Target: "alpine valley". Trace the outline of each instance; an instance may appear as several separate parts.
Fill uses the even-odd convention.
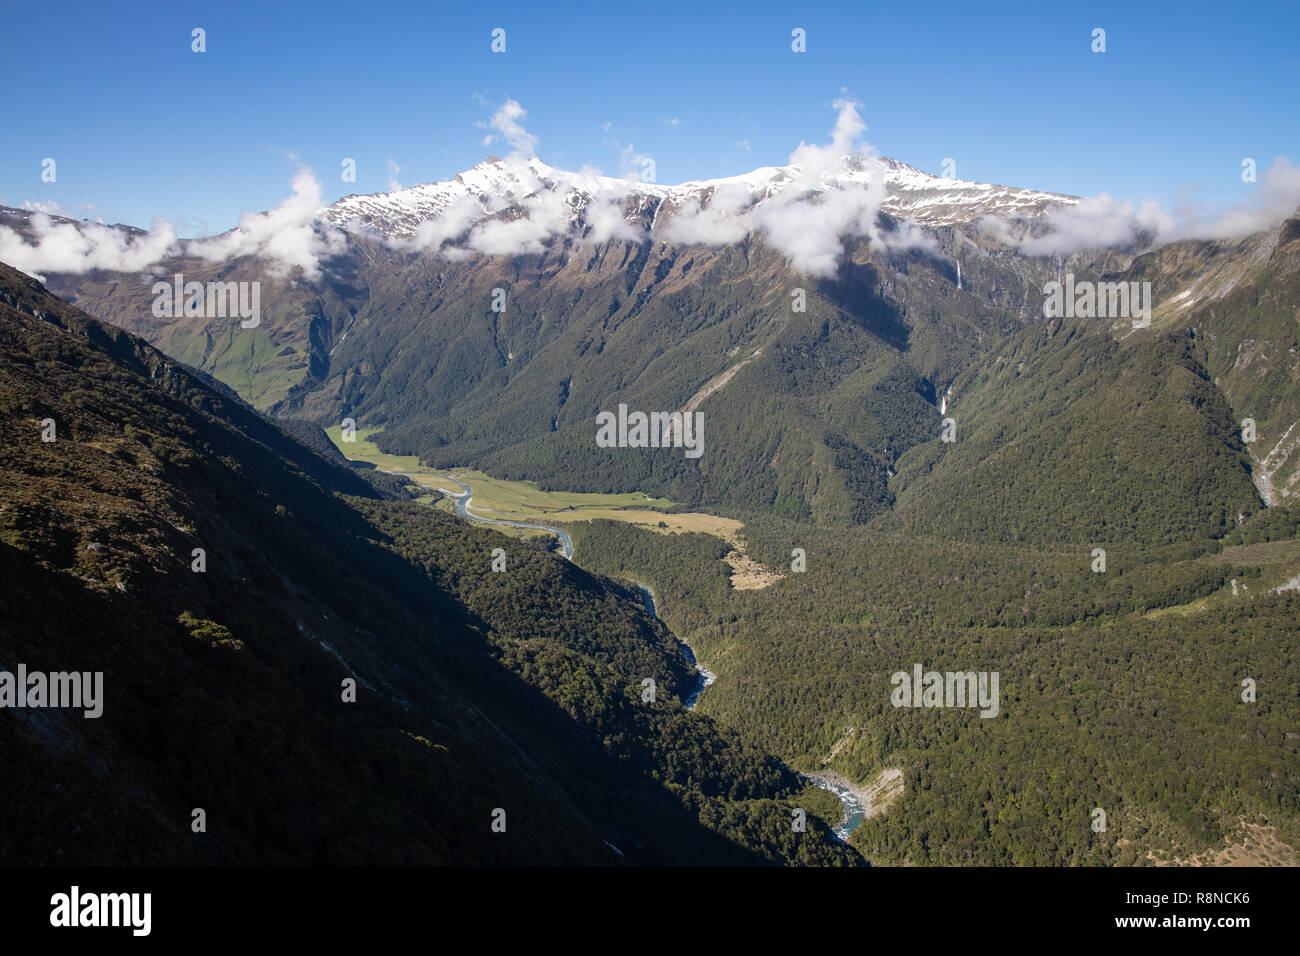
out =
[[[138,272],[0,269],[0,574],[5,582],[0,665],[104,672],[104,716],[88,721],[32,710],[0,723],[0,757],[25,769],[0,781],[5,812],[41,825],[0,827],[0,859],[28,861],[441,862],[1118,865],[1300,861],[1300,509],[1300,216],[1230,239],[1036,246],[1075,197],[933,176],[899,162],[856,155],[671,186],[565,171],[528,157],[490,158],[451,180],[325,204],[308,226],[324,253],[315,273],[252,252],[217,258],[179,246]],[[891,707],[891,675],[920,669],[995,674],[991,708]],[[154,283],[259,283],[260,322],[186,317],[154,308]],[[1152,321],[1044,310],[1044,286],[1065,280],[1149,288]],[[597,441],[598,424],[630,410],[702,421],[702,453]],[[6,207],[0,225],[29,242],[61,220]],[[190,831],[193,807],[228,838],[214,842]],[[585,494],[622,502],[620,513],[582,513]],[[833,834],[850,802],[860,812],[844,843]],[[357,704],[339,704],[340,680],[355,678]],[[695,658],[717,679],[698,691]],[[529,493],[567,502],[529,510]],[[508,840],[488,826],[504,807]]]

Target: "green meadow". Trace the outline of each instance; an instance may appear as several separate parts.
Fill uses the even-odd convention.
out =
[[[699,513],[665,513],[677,503],[665,498],[656,498],[640,493],[602,494],[542,490],[535,482],[502,480],[473,469],[431,470],[421,464],[417,456],[400,456],[383,453],[368,436],[375,434],[375,429],[357,429],[354,442],[342,442],[340,425],[326,430],[329,437],[347,458],[372,464],[379,469],[404,475],[424,487],[458,493],[461,489],[447,478],[456,478],[473,489],[472,512],[497,519],[558,523],[583,522],[600,519],[623,521],[662,533],[704,532],[731,542],[743,524],[739,521],[719,516]],[[436,496],[428,496],[419,500],[450,510],[449,503],[438,504]],[[523,537],[529,533],[516,528]]]

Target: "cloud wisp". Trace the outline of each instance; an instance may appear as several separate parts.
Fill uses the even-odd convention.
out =
[[[496,111],[489,122],[477,124],[492,131],[484,136],[482,142],[484,146],[491,146],[499,139],[504,140],[511,149],[511,157],[526,159],[536,154],[537,137],[527,132],[522,123],[527,116],[527,112],[515,99],[507,99]]]
[[[886,197],[885,170],[874,147],[862,140],[866,129],[857,103],[844,97],[833,103],[838,115],[827,145],[801,143],[791,154],[783,175],[765,183],[747,182],[744,176],[736,186],[716,189],[707,200],[691,197],[677,209],[665,229],[665,238],[683,243],[730,244],[750,234],[761,234],[764,240],[782,253],[797,272],[819,277],[833,277],[843,256],[845,240],[861,236],[884,248],[929,247],[933,243],[923,231],[906,224],[892,233],[880,230],[878,216]]]
[[[156,221],[151,232],[140,234],[91,222],[77,223],[55,221],[47,212],[38,212],[28,220],[36,241],[30,244],[14,229],[0,225],[0,260],[41,279],[48,272],[82,273],[97,269],[126,272],[143,271],[165,258],[180,253],[180,244],[172,224],[163,220]]]
[[[340,230],[317,219],[323,207],[320,184],[309,168],[301,166],[291,182],[292,194],[273,210],[259,213],[246,212],[237,227],[216,237],[190,240],[178,239],[173,223],[158,219],[149,232],[141,233],[90,222],[58,222],[45,213],[35,214],[29,221],[35,241],[29,244],[16,230],[0,225],[0,260],[39,278],[48,273],[83,273],[97,269],[121,272],[145,272],[170,257],[191,256],[219,262],[247,255],[270,262],[271,275],[284,276],[299,268],[304,278],[315,281],[321,275],[322,261],[343,251],[347,240]]]
[[[1028,236],[999,220],[984,219],[981,224],[999,238],[1030,255],[1066,255],[1082,249],[1120,247],[1146,249],[1180,240],[1232,240],[1268,229],[1300,210],[1300,169],[1283,156],[1277,156],[1247,199],[1221,210],[1210,209],[1188,199],[1172,211],[1152,200],[1136,202],[1104,194],[1083,198],[1074,206],[1051,209],[1043,216],[1048,231]]]

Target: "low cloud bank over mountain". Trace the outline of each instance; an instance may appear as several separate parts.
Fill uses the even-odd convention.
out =
[[[1135,202],[1102,194],[1084,199],[938,178],[882,158],[867,140],[859,104],[845,97],[834,102],[838,114],[826,145],[799,143],[784,167],[765,167],[740,176],[671,186],[656,185],[640,169],[622,178],[607,177],[591,166],[573,173],[548,166],[536,157],[538,138],[526,129],[527,112],[516,100],[506,100],[482,126],[485,146],[504,141],[510,154],[468,170],[453,181],[325,204],[319,179],[304,165],[291,180],[291,195],[272,211],[245,213],[237,227],[213,238],[178,239],[176,225],[161,219],[147,232],[57,218],[41,207],[29,218],[27,235],[0,225],[0,259],[28,273],[145,272],[168,258],[184,255],[220,262],[249,255],[271,263],[272,273],[318,280],[330,257],[344,253],[349,232],[370,232],[397,250],[461,259],[476,255],[509,257],[543,252],[555,240],[594,245],[611,241],[728,245],[756,235],[782,253],[797,272],[823,278],[836,274],[847,240],[864,237],[882,248],[933,248],[933,238],[922,226],[938,224],[926,211],[946,203],[978,210],[984,192],[1008,200],[977,220],[981,227],[1006,244],[1032,256],[1060,255],[1085,248],[1125,247],[1146,248],[1185,238],[1235,238],[1272,226],[1300,207],[1300,168],[1278,155],[1247,201],[1216,212],[1185,202],[1172,212],[1153,200]],[[397,210],[414,223],[408,230],[387,230],[352,215],[358,204]],[[892,214],[898,228],[881,229],[881,212]],[[895,201],[899,190],[923,197],[911,203]]]

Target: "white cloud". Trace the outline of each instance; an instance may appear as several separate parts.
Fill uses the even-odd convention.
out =
[[[591,243],[602,243],[613,240],[638,242],[646,240],[649,236],[637,230],[626,218],[623,201],[610,192],[593,196],[584,213],[584,217],[592,232],[584,240]]]
[[[470,197],[462,197],[442,212],[439,216],[426,220],[419,225],[413,238],[409,240],[394,240],[391,245],[413,251],[424,250],[438,252],[443,249],[444,244],[463,235],[484,215],[484,210],[478,201]]]
[[[544,242],[567,228],[571,211],[562,192],[558,190],[541,190],[527,197],[522,204],[524,215],[513,219],[492,219],[475,226],[469,235],[468,246],[471,250],[488,255],[509,256],[544,252]]]
[[[752,200],[752,193],[742,185],[721,186],[704,202],[693,197],[676,209],[664,229],[663,237],[669,241],[690,244],[722,245],[740,241],[751,231],[751,225],[743,217],[744,209]]]
[[[907,223],[893,233],[881,233],[876,220],[885,195],[884,174],[874,148],[860,139],[867,129],[858,111],[859,104],[847,99],[836,100],[837,117],[828,145],[812,145],[801,142],[789,158],[795,173],[773,193],[756,198],[748,185],[720,188],[706,201],[689,200],[675,210],[663,233],[671,241],[716,245],[736,242],[749,233],[760,233],[765,241],[784,254],[796,271],[816,276],[834,276],[844,252],[844,239],[861,235],[888,249],[931,245],[925,232]],[[856,173],[845,177],[846,169]]]
[[[174,223],[158,219],[150,231],[141,235],[92,223],[57,223],[41,212],[30,220],[37,242],[29,244],[12,229],[0,227],[0,259],[31,275],[54,272],[82,273],[95,269],[125,272],[145,271],[167,258],[186,254],[221,262],[239,256],[253,256],[271,262],[273,274],[286,274],[299,267],[307,279],[319,278],[321,259],[342,252],[346,239],[340,231],[315,220],[322,206],[319,183],[308,168],[302,166],[292,181],[293,194],[274,210],[264,213],[245,213],[238,227],[218,237],[196,240],[178,240]]]
[[[632,188],[619,185],[610,187],[599,170],[586,165],[568,184],[573,189],[579,190],[591,196],[582,214],[590,231],[584,241],[591,243],[602,243],[613,240],[630,241],[642,241],[648,237],[626,220],[625,203],[632,192]]]
[[[96,269],[126,272],[142,271],[164,258],[179,252],[178,241],[171,223],[159,220],[151,232],[140,235],[92,223],[55,223],[44,213],[38,213],[30,220],[37,242],[30,246],[15,230],[0,226],[0,260],[39,278],[50,272],[82,273]]]
[[[1274,160],[1249,198],[1215,215],[1208,216],[1192,214],[1184,216],[1183,233],[1179,238],[1237,238],[1266,229],[1295,214],[1300,206],[1300,167],[1295,166],[1284,156],[1279,155]]]
[[[38,200],[36,201],[24,200],[21,207],[25,210],[35,211],[51,215],[67,215],[60,204],[53,200]]]
[[[826,146],[809,145],[802,142],[790,156],[790,163],[800,166],[803,174],[801,179],[806,182],[815,182],[841,168],[845,159],[854,154],[866,157],[876,155],[874,148],[867,144],[858,145],[856,141],[867,129],[858,112],[859,104],[844,98],[835,101],[833,105],[838,111],[836,123],[831,133],[832,141]]]
[[[222,261],[241,256],[251,256],[270,261],[274,273],[287,274],[295,267],[302,269],[305,279],[319,279],[321,259],[343,252],[346,242],[343,232],[316,219],[323,207],[320,183],[306,166],[300,168],[291,183],[293,194],[273,210],[263,213],[245,213],[236,229],[211,239],[194,241],[186,244],[186,252],[214,261]]]
[[[612,240],[641,241],[647,238],[625,219],[624,203],[631,192],[631,186],[605,179],[593,168],[585,167],[577,174],[560,172],[553,183],[544,182],[520,160],[506,163],[521,184],[520,192],[526,196],[518,205],[522,215],[513,218],[496,218],[474,225],[466,243],[467,249],[487,255],[507,256],[541,253],[550,239],[568,236],[580,242],[600,243]],[[589,232],[585,237],[576,232],[576,193],[587,196],[581,215]]]
[[[527,132],[521,121],[526,118],[527,112],[516,100],[508,99],[496,111],[488,123],[479,125],[496,131],[485,136],[482,141],[485,146],[490,145],[499,138],[504,140],[511,148],[513,156],[528,158],[536,154],[537,137]]]
[[[426,251],[456,260],[473,253],[506,257],[544,252],[547,242],[560,237],[588,244],[612,241],[644,241],[648,236],[626,219],[625,205],[633,190],[632,184],[603,177],[598,169],[587,167],[576,173],[553,170],[553,179],[543,180],[526,160],[516,155],[503,161],[503,171],[511,186],[511,194],[520,198],[512,201],[500,196],[465,196],[421,224],[410,240],[394,239],[389,244],[394,248],[407,251]],[[577,214],[581,210],[581,232]]]
[[[641,182],[648,162],[653,163],[652,157],[648,154],[636,151],[633,145],[629,144],[622,147],[620,154],[620,177],[633,182]]]
[[[1147,201],[1136,207],[1131,201],[1117,199],[1106,194],[1081,199],[1076,205],[1051,210],[1045,215],[1051,231],[1043,235],[1026,239],[1020,243],[1021,250],[1030,255],[1057,255],[1085,247],[1109,247],[1133,242],[1141,233],[1154,234],[1172,229],[1175,221],[1155,201]]]
[[[1152,199],[1137,203],[1103,194],[1082,199],[1075,205],[1051,210],[1044,217],[1050,231],[1036,237],[1018,237],[1019,249],[1030,255],[1060,255],[1081,249],[1131,245],[1142,249],[1183,239],[1233,239],[1266,229],[1295,213],[1300,203],[1300,170],[1284,156],[1278,156],[1248,199],[1224,209],[1210,210],[1190,201],[1182,202],[1171,212]],[[983,225],[1004,241],[1017,242],[1017,238],[1006,225],[986,220]]]
[[[827,191],[819,197],[787,202],[771,201],[760,204],[753,214],[753,220],[768,242],[783,253],[797,272],[820,276],[832,276],[836,271],[843,249],[842,237],[867,234],[874,230],[874,221],[879,208],[879,199],[867,190],[852,189],[841,191]]]

